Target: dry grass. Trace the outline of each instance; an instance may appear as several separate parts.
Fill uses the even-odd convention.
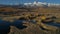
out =
[[[47,17],[51,16],[49,17],[53,16],[57,16],[55,17],[60,18],[60,14],[59,16],[60,12],[60,9],[52,8],[38,8],[35,10],[36,9],[32,10],[28,9],[30,10],[24,9],[20,9],[8,8],[0,8],[0,11],[4,11],[8,12],[15,11],[13,12],[18,11],[17,14],[16,16],[16,14],[6,15],[1,16],[2,20],[6,20],[12,22],[10,21],[14,21],[14,19],[18,20],[19,18],[23,17],[29,20],[30,20],[31,17],[32,20],[36,20],[37,21],[36,24],[32,24],[34,23],[32,22],[27,21],[26,24],[23,24],[28,27],[24,29],[23,30],[19,29],[14,26],[14,34],[57,34],[57,31],[58,33],[59,34],[60,30],[59,33],[57,30],[56,32],[57,28],[59,31],[60,29],[56,27],[44,24],[40,24],[43,22],[40,22],[40,16],[41,14],[46,16]],[[48,31],[46,30],[41,29],[41,27],[39,26],[41,26],[46,29],[48,29]],[[56,22],[57,22],[60,21],[60,19],[57,19]],[[46,15],[50,14],[49,15],[49,16]],[[38,22],[38,26],[37,24]],[[23,12],[22,13],[22,11],[23,11]],[[18,13],[19,13],[19,14],[18,15]],[[38,15],[39,15],[39,16],[38,17]],[[60,23],[60,22],[59,22],[59,23]]]

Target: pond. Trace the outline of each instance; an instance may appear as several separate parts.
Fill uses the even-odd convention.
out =
[[[12,22],[8,22],[6,21],[0,20],[0,34],[8,34],[10,31],[10,26],[14,26],[18,28],[19,29],[23,29],[27,27],[28,26],[23,26],[23,20],[17,20],[11,23]]]
[[[12,23],[8,21],[0,20],[0,34],[8,34],[10,31],[10,26],[14,26],[18,28],[19,29],[23,29],[27,27],[28,26],[23,26],[23,21],[26,21],[24,20],[16,20],[13,22]],[[54,26],[59,27],[60,27],[60,24],[52,22],[50,23],[43,23],[46,24]],[[33,22],[35,22],[34,20]]]
[[[53,25],[52,26],[60,27],[60,24],[53,22],[50,22],[46,23],[43,24]]]

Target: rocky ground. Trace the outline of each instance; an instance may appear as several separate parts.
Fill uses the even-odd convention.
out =
[[[3,14],[0,14],[0,20],[9,21],[9,23],[12,23],[13,24],[13,23],[18,23],[18,26],[15,26],[15,25],[10,25],[10,32],[8,34],[60,34],[60,15],[59,15],[60,13],[59,12],[60,12],[60,10],[59,9],[56,10],[55,8],[54,9],[51,9],[51,8],[48,9],[48,8],[39,8],[39,10],[37,9],[35,10],[35,9],[34,10],[31,9],[31,10],[27,10],[25,9],[23,10],[22,8],[20,12],[20,8],[19,11],[17,11],[16,13],[14,12],[12,14],[9,14],[10,12],[8,12],[8,15],[4,13]],[[22,22],[23,24],[21,25],[21,23],[20,20],[24,21]],[[24,28],[18,28],[21,27],[22,25],[24,26]],[[21,11],[23,11],[22,13]],[[42,19],[44,19],[43,21]],[[24,11],[26,11],[24,12]],[[15,21],[17,21],[15,22]],[[57,25],[57,24],[59,24]],[[15,9],[14,9],[15,10]],[[57,11],[57,12],[56,12]],[[26,26],[26,27],[25,27]]]

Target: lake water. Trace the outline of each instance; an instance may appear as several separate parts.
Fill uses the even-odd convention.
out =
[[[58,27],[60,27],[60,24],[52,22],[53,23],[44,23],[46,24]]]
[[[10,26],[14,26],[20,29],[26,28],[26,26],[23,26],[23,22],[22,24],[23,20],[17,20],[12,23],[6,21],[0,20],[0,34],[8,34],[10,31]]]
[[[20,29],[26,28],[28,26],[23,26],[23,21],[25,20],[17,20],[11,23],[6,21],[0,20],[0,34],[6,34],[10,32],[10,27],[11,25],[16,27]],[[59,27],[60,27],[60,24],[54,23],[43,23],[46,24],[54,26]]]

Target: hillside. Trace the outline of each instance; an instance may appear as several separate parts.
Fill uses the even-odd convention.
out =
[[[60,12],[60,9],[58,8],[54,8],[50,7],[52,8],[47,7],[43,7],[35,8],[17,8],[7,7],[3,7],[5,8],[0,8],[0,20],[6,21],[6,22],[2,22],[2,23],[6,23],[8,21],[8,23],[11,23],[9,27],[10,27],[9,31],[10,30],[9,34],[60,34],[60,14],[59,16]],[[22,22],[20,22],[21,19]],[[22,23],[23,23],[23,24],[22,25]]]

